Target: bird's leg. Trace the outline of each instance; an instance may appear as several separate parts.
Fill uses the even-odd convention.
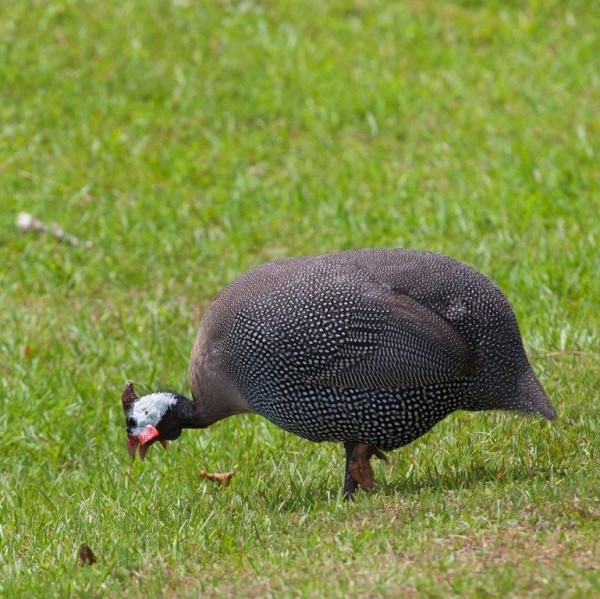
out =
[[[346,453],[346,464],[345,477],[343,491],[344,496],[347,500],[354,493],[358,486],[368,491],[373,489],[375,482],[373,471],[370,462],[370,458],[374,455],[380,459],[387,461],[387,457],[378,449],[372,445],[364,443],[350,442],[345,442],[344,445]]]
[[[357,443],[349,442],[345,442],[344,445],[346,456],[345,474],[343,490],[343,495],[345,499],[349,499],[356,489],[358,485],[351,472],[351,468],[350,466],[352,458],[353,450]]]

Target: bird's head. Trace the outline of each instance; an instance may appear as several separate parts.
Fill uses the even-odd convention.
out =
[[[185,398],[173,392],[160,391],[137,398],[131,381],[125,387],[121,398],[126,420],[127,440],[128,450],[133,459],[139,447],[140,458],[144,459],[149,446],[158,441],[166,448],[167,441],[177,439],[180,435],[183,428],[180,415],[181,407],[181,402],[188,402]]]

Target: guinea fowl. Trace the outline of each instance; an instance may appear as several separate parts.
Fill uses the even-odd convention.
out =
[[[173,392],[161,391],[137,398],[130,382],[122,394],[130,453],[133,457],[138,448],[142,459],[151,443],[177,439],[184,428],[204,428],[230,415],[256,412],[285,430],[313,441],[342,441],[346,454],[344,493],[348,497],[358,486],[370,491],[375,484],[369,458],[410,443],[455,410],[501,409],[535,413],[552,420],[556,413],[535,376],[525,353],[517,322],[509,302],[493,282],[468,265],[443,255],[413,250],[360,249],[328,255],[277,260],[252,269],[223,289],[207,309],[199,328],[188,369],[193,401]]]

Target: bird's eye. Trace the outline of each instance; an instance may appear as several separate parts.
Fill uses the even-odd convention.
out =
[[[132,428],[134,428],[136,425],[136,420],[133,418],[128,418],[126,422],[127,427]]]

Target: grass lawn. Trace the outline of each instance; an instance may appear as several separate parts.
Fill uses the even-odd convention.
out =
[[[296,597],[598,597],[600,542],[600,3],[592,1],[374,0],[289,1],[103,0],[5,0],[0,3],[0,597]],[[466,260],[495,279],[512,301],[535,369],[560,415],[556,422],[499,413],[455,413],[420,440],[391,454],[390,465],[376,464],[377,490],[346,505],[339,497],[344,466],[341,447],[305,442],[256,417],[234,417],[204,431],[188,431],[166,451],[152,447],[145,462],[129,464],[119,395],[126,380],[187,391],[187,361],[201,314],[218,290],[243,271],[269,259],[365,246],[425,248]],[[71,247],[47,235],[21,235],[14,223],[21,210],[94,244]],[[222,489],[199,477],[199,471],[237,471],[230,488]],[[79,545],[87,542],[99,561],[88,568],[76,564]]]

